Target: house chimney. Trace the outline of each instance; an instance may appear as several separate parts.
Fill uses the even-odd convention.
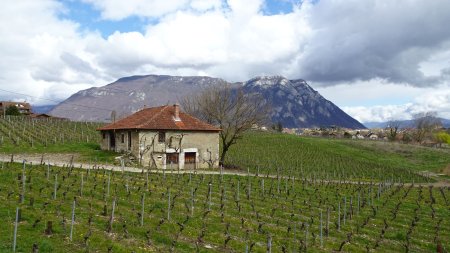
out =
[[[174,107],[174,118],[176,121],[180,121],[179,114],[179,104],[175,104],[173,105]]]

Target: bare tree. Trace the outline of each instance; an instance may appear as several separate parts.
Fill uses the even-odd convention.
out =
[[[111,113],[111,122],[114,123],[116,122],[116,119],[117,113],[114,109]]]
[[[183,139],[186,134],[183,133],[175,135],[171,136],[170,136],[168,144],[169,147],[175,149],[175,152],[178,153],[180,152],[182,147],[182,143]]]
[[[153,155],[155,150],[155,141],[156,137],[158,134],[157,133],[152,136],[149,136],[150,140],[150,144],[147,145],[147,139],[146,135],[142,135],[140,138],[139,143],[139,165],[142,165],[142,161],[145,154],[150,151],[149,156],[151,160],[149,166],[152,167],[156,167],[156,162]]]
[[[220,137],[222,148],[219,164],[223,166],[226,155],[230,147],[243,137],[243,133],[256,125],[264,124],[268,118],[269,112],[269,107],[264,99],[258,94],[245,94],[242,88],[233,88],[228,83],[224,83],[219,86],[212,86],[206,89],[201,93],[187,97],[181,100],[184,111],[201,119],[209,123],[217,126],[221,128]]]
[[[414,115],[414,120],[415,128],[416,128],[413,136],[414,140],[419,143],[422,143],[427,135],[431,133],[434,129],[442,125],[440,119],[436,117],[436,113],[434,112],[428,112],[424,113],[421,113]]]
[[[388,126],[387,127],[389,131],[387,135],[388,139],[391,141],[395,141],[397,137],[400,125],[400,121],[394,120],[392,120],[388,122]]]
[[[201,158],[201,162],[209,164],[208,165],[208,166],[210,169],[213,168],[214,164],[219,160],[217,159],[215,159],[213,155],[211,150],[209,149],[206,150],[206,151],[208,155],[206,156],[208,157],[203,157]]]

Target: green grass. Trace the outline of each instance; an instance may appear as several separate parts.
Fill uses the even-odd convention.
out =
[[[370,141],[339,139],[330,139],[307,137],[300,137],[292,135],[260,132],[249,132],[230,149],[226,161],[228,165],[236,166],[244,171],[249,169],[252,173],[289,175],[300,177],[308,177],[332,179],[346,179],[368,181],[374,180],[381,181],[425,182],[434,180],[424,176],[420,172],[427,171],[441,173],[443,169],[450,166],[450,150],[429,148],[403,144],[378,141]],[[56,130],[62,127],[79,130],[67,133],[65,143],[61,139],[45,145],[37,141],[32,145],[28,142],[22,142],[18,145],[5,140],[0,147],[0,152],[7,154],[23,154],[56,153],[79,154],[78,160],[82,162],[89,162],[96,161],[100,163],[113,164],[116,153],[108,151],[101,151],[94,136],[100,137],[96,130],[97,124],[86,125],[75,122],[65,122],[63,126],[53,123]],[[91,136],[90,143],[75,137],[79,135],[80,128]],[[24,124],[21,120],[15,123]],[[14,135],[11,139],[17,139]]]
[[[388,163],[398,167],[406,166],[406,167],[416,171],[423,171],[442,172],[443,169],[450,165],[450,149],[440,149],[407,144],[395,143],[390,142],[370,141],[346,140],[334,141],[336,142],[340,142],[349,149],[352,149],[355,153],[357,152],[364,153],[370,159],[376,160],[377,159],[382,163]]]
[[[450,164],[450,151],[384,142],[308,138],[282,134],[251,132],[230,149],[226,164],[260,175],[248,177],[189,174],[174,175],[157,173],[148,174],[112,172],[96,169],[87,170],[51,167],[47,178],[47,165],[26,165],[25,171],[20,164],[0,163],[0,238],[0,252],[11,252],[16,206],[22,210],[22,219],[18,225],[17,252],[30,252],[33,244],[39,245],[39,252],[107,252],[109,247],[114,252],[244,252],[247,246],[253,252],[266,252],[267,239],[272,238],[272,252],[329,252],[338,250],[342,246],[342,252],[404,252],[434,252],[439,242],[447,252],[450,248],[450,188],[424,187],[412,187],[402,182],[426,182],[434,180],[419,173],[424,171],[439,172]],[[15,118],[0,121],[0,134],[3,138],[0,147],[2,153],[29,154],[52,153],[78,154],[81,161],[112,163],[116,153],[98,150],[96,124],[73,122],[36,122]],[[76,203],[73,241],[69,240],[71,208],[74,199]],[[112,200],[116,198],[115,216],[111,232],[107,231],[112,208]],[[145,192],[144,226],[140,226],[141,198]],[[53,221],[54,234],[44,234],[47,221]],[[329,235],[325,235],[327,209],[330,215]],[[322,216],[323,247],[320,242],[320,211]],[[56,199],[53,199],[56,174],[58,179]],[[169,193],[171,197],[170,219],[167,218]],[[211,183],[211,206],[208,195],[209,183]],[[21,179],[26,174],[25,189]],[[24,188],[24,202],[19,201]],[[81,195],[81,180],[83,176],[83,190]],[[191,214],[193,198],[195,210]],[[102,214],[106,205],[107,215]],[[338,219],[342,225],[338,230]]]
[[[3,118],[0,118],[0,152],[7,154],[33,154],[52,153],[77,154],[77,159],[82,162],[93,161],[95,160],[100,163],[113,163],[116,155],[112,152],[106,151],[101,151],[99,143],[100,135],[96,129],[103,124],[101,123],[64,121],[51,119],[33,119],[26,117],[11,117]]]
[[[58,144],[50,145],[46,147],[42,146],[36,146],[32,147],[28,146],[24,147],[18,147],[13,145],[5,146],[5,145],[0,148],[0,152],[6,154],[76,154],[78,162],[89,162],[96,161],[99,163],[110,164],[114,163],[114,159],[117,155],[117,153],[111,151],[107,151],[101,150],[99,144],[90,142],[91,143],[74,143]]]
[[[450,234],[449,190],[445,188],[411,187],[373,184],[369,185],[327,183],[319,181],[230,176],[185,174],[175,175],[150,173],[147,180],[147,174],[113,172],[96,169],[86,170],[50,167],[50,174],[47,181],[47,165],[27,165],[24,171],[21,164],[2,163],[0,171],[0,222],[0,252],[11,252],[16,207],[21,207],[22,219],[18,225],[17,252],[29,252],[35,242],[39,247],[39,252],[107,252],[111,246],[113,252],[193,252],[198,248],[200,252],[242,252],[252,244],[252,252],[266,252],[267,237],[272,238],[272,252],[293,251],[330,252],[338,249],[351,232],[350,243],[344,243],[342,250],[346,252],[366,252],[367,247],[373,252],[394,252],[405,251],[405,243],[411,252],[434,252],[438,241],[448,251]],[[73,241],[69,240],[71,221],[71,208],[74,198],[76,203]],[[112,232],[107,231],[114,198],[116,203]],[[145,192],[144,225],[140,226],[141,197]],[[44,234],[47,221],[53,221],[53,234],[49,236]],[[22,172],[26,175],[24,202],[19,203],[23,189]],[[325,234],[327,209],[330,213],[329,236]],[[58,175],[57,197],[53,200],[55,175]],[[323,247],[320,242],[320,211],[322,215]],[[192,191],[195,191],[194,212],[191,214]],[[170,219],[167,218],[169,193],[171,201]],[[211,183],[211,206],[208,195],[209,183]],[[381,237],[385,221],[388,226]],[[102,214],[105,204],[107,208],[107,215]],[[337,227],[340,212],[341,228]],[[81,195],[81,177],[83,177],[83,190]]]
[[[263,174],[274,174],[278,173],[300,177],[312,177],[336,179],[367,180],[365,181],[376,180],[413,181],[417,182],[431,180],[416,173],[423,171],[440,172],[450,165],[450,149],[442,150],[388,142],[338,139],[329,139],[309,137],[301,137],[292,135],[258,132],[249,132],[230,149],[226,163],[239,166],[243,171],[248,169],[252,172]]]

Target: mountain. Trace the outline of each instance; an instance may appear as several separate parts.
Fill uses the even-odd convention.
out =
[[[389,126],[390,122],[364,122],[363,124],[368,128],[385,128]],[[415,121],[413,120],[399,120],[397,121],[400,128],[414,128],[415,126]],[[450,128],[450,119],[438,118],[438,119],[442,124],[442,126],[446,128]]]
[[[272,76],[270,77],[256,77],[244,83],[244,89],[249,93],[255,92],[261,94],[272,105],[272,114],[271,116],[272,122],[281,122],[284,127],[293,128],[321,127],[322,126],[328,127],[333,125],[350,128],[357,129],[365,128],[362,124],[344,112],[338,107],[331,102],[322,97],[318,92],[313,89],[303,79],[289,80],[280,76]]]
[[[370,129],[379,128],[385,128],[387,126],[388,122],[363,122],[363,125]]]
[[[147,76],[134,76],[121,78],[112,83],[102,87],[95,87],[77,92],[66,100],[57,105],[54,109],[50,111],[51,115],[68,118],[72,120],[83,121],[110,121],[112,110],[116,112],[117,118],[122,118],[141,109],[145,106],[150,107],[163,105],[176,102],[182,97],[199,92],[210,85],[217,85],[224,81],[218,78],[204,77],[182,77],[162,75],[149,75]]]
[[[106,86],[79,91],[53,108],[50,112],[51,115],[68,118],[80,121],[111,121],[112,111],[116,111],[116,118],[122,118],[146,106],[150,107],[173,103],[186,96],[200,92],[207,87],[223,84],[224,80],[218,78],[206,77],[155,75],[135,76],[122,78]],[[331,102],[322,97],[318,92],[313,89],[302,79],[290,80],[280,76],[273,76],[269,77],[257,77],[244,82],[233,83],[231,87],[242,87],[246,93],[259,93],[272,107],[271,121],[275,123],[280,122],[285,127],[293,128],[298,127],[317,127],[333,125],[350,128],[365,128],[362,124],[352,118]]]
[[[447,128],[450,128],[450,119],[438,118],[440,119],[443,126],[443,127]]]
[[[53,109],[54,107],[54,105],[43,105],[39,106],[32,106],[32,109],[33,113],[47,113]]]

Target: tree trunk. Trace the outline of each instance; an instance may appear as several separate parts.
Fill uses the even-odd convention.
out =
[[[39,248],[37,244],[35,242],[32,247],[32,253],[38,253],[39,252]]]
[[[52,221],[47,221],[47,227],[45,231],[45,234],[48,235],[52,235],[53,233],[52,225]]]
[[[224,166],[224,163],[227,151],[228,151],[229,146],[225,146],[224,144],[223,149],[221,153],[219,164],[219,166]]]

